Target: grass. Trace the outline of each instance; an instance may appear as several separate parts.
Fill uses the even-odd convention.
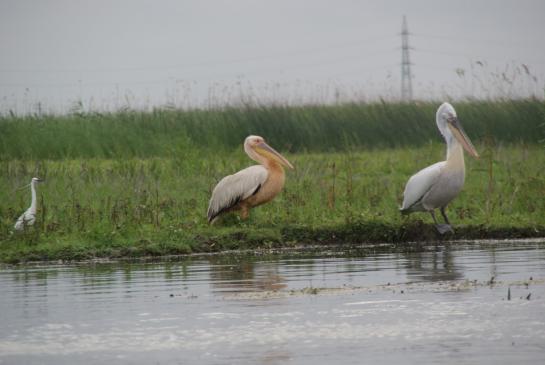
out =
[[[218,152],[229,152],[239,147],[248,134],[262,135],[278,149],[294,153],[315,152],[336,152],[356,149],[413,147],[427,144],[430,140],[437,141],[438,135],[434,120],[439,102],[395,103],[376,103],[365,104],[288,106],[278,105],[268,106],[250,105],[242,107],[229,107],[207,110],[156,110],[152,113],[132,111],[102,114],[94,113],[57,116],[40,115],[19,117],[6,115],[0,117],[0,159],[5,161],[14,159],[33,160],[107,158],[105,159],[163,157],[168,158],[193,153],[194,149],[208,150],[212,147]],[[475,101],[457,102],[455,106],[468,134],[477,142],[492,138],[501,143],[537,143],[545,138],[545,101],[532,99],[528,100]]]
[[[240,147],[219,154],[211,148],[189,148],[173,145],[176,152],[167,157],[131,158],[88,158],[25,160],[12,158],[0,160],[0,261],[10,263],[48,259],[87,259],[97,257],[123,257],[150,256],[310,243],[402,242],[437,238],[428,215],[420,214],[402,217],[398,211],[405,183],[410,176],[421,168],[444,158],[444,145],[437,136],[420,147],[402,147],[365,150],[348,147],[340,152],[310,152],[286,153],[287,158],[296,166],[296,170],[287,172],[286,188],[273,202],[253,210],[249,221],[241,222],[234,216],[228,217],[222,226],[207,226],[205,215],[210,192],[220,178],[252,164]],[[467,176],[464,191],[446,210],[457,230],[455,238],[512,237],[541,236],[545,235],[545,153],[542,145],[523,142],[506,144],[488,139],[475,144],[482,156],[479,161],[466,157]],[[16,189],[28,183],[33,175],[45,177],[46,182],[38,186],[39,218],[35,227],[21,234],[12,232],[15,219],[29,206],[30,192]]]

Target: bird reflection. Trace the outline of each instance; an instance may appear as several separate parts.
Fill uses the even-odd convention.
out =
[[[218,257],[210,258],[210,274],[212,286],[216,289],[215,292],[220,293],[230,292],[267,291],[276,291],[286,287],[285,278],[278,273],[278,266],[273,263],[268,263],[258,262],[254,259],[244,258]]]
[[[437,248],[433,251],[428,251],[412,252],[404,254],[406,261],[407,277],[417,280],[432,281],[430,282],[449,280],[458,280],[464,277],[454,261],[454,256],[451,248],[447,246],[448,247]]]

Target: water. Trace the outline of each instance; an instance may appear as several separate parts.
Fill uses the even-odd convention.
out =
[[[424,247],[413,253],[375,253],[357,250],[198,257],[157,263],[112,263],[69,265],[34,265],[3,268],[0,272],[0,364],[197,364],[318,364],[405,363],[500,364],[545,363],[545,242],[520,241],[455,244]]]

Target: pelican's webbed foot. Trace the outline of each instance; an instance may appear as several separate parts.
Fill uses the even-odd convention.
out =
[[[438,233],[442,235],[448,232],[454,233],[454,231],[452,227],[449,223],[444,212],[444,207],[443,209],[442,207],[441,212],[447,223],[445,224],[439,224],[437,220],[433,211],[432,209],[430,212],[435,224],[435,228],[437,229]]]
[[[451,225],[447,224],[436,224],[435,227],[437,229],[438,233],[442,235],[448,233],[448,232],[453,233],[454,233],[454,231]]]

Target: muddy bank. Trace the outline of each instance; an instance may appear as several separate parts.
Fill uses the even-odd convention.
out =
[[[438,234],[432,225],[418,221],[413,223],[397,226],[380,223],[358,223],[326,228],[294,227],[283,228],[280,233],[279,238],[265,232],[262,236],[256,236],[254,231],[249,233],[242,231],[218,237],[200,237],[203,239],[198,247],[200,252],[213,252],[231,248],[235,246],[242,249],[255,248],[289,247],[296,245],[360,245],[382,243],[389,243],[400,248],[407,249],[407,243],[425,243],[447,241],[497,239],[516,239],[545,237],[545,227],[492,227],[481,225],[455,227],[455,232],[443,235]]]
[[[357,245],[361,247],[378,243],[390,243],[379,248],[373,245],[372,250],[403,251],[418,250],[421,243],[461,240],[506,239],[534,238],[545,237],[545,227],[493,227],[481,225],[455,227],[455,233],[443,235],[439,235],[432,225],[417,221],[397,226],[374,222],[362,222],[331,227],[316,228],[303,226],[271,227],[238,226],[217,229],[211,227],[205,231],[193,233],[189,231],[181,235],[171,236],[168,231],[160,231],[144,237],[132,236],[113,239],[100,237],[91,239],[84,237],[72,237],[60,239],[54,236],[39,236],[32,232],[25,236],[14,237],[10,240],[0,243],[0,262],[13,264],[34,261],[47,261],[52,260],[73,261],[90,260],[100,258],[111,259],[153,257],[199,253],[221,252],[228,250],[253,250],[289,247]]]

